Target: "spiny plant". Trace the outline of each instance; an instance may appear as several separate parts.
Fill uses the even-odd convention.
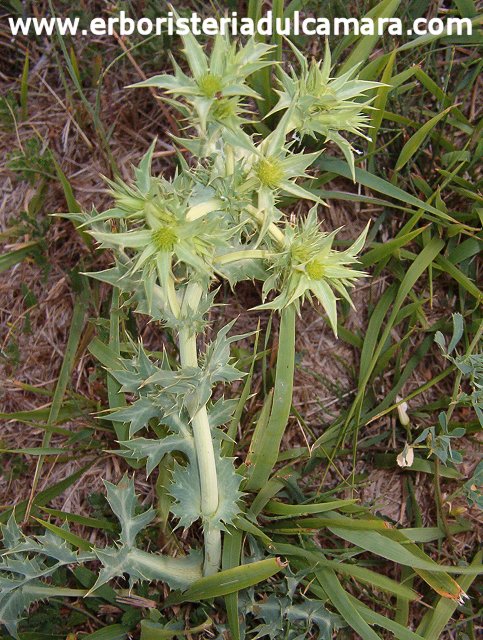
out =
[[[290,109],[288,129],[302,136],[307,135],[315,137],[320,134],[328,141],[333,141],[342,150],[354,177],[354,147],[340,132],[351,133],[371,140],[363,131],[369,127],[369,118],[367,112],[371,104],[371,98],[361,103],[361,98],[367,91],[379,87],[381,83],[362,80],[355,77],[359,66],[358,64],[345,73],[335,78],[330,78],[331,66],[331,54],[328,41],[326,41],[324,61],[312,60],[310,64],[302,54],[289,42],[299,65],[297,71],[292,69],[290,75],[281,70],[279,100],[269,115],[285,109]]]
[[[410,539],[350,500],[288,505],[274,497],[287,497],[285,486],[272,472],[291,408],[296,316],[305,300],[321,304],[336,334],[338,295],[350,302],[349,291],[364,274],[354,266],[366,240],[367,227],[349,248],[339,251],[333,247],[336,233],[322,230],[317,214],[318,198],[298,183],[321,154],[295,151],[295,142],[306,133],[338,143],[353,167],[352,148],[339,132],[359,133],[367,124],[364,114],[370,103],[365,93],[377,85],[354,79],[356,70],[331,80],[328,49],[323,62],[309,64],[293,46],[300,70],[280,76],[280,100],[274,113],[283,112],[274,130],[260,140],[251,127],[253,100],[260,98],[249,83],[251,74],[272,64],[268,58],[270,47],[250,39],[243,47],[217,36],[209,57],[190,34],[183,38],[189,74],[174,61],[175,75],[159,75],[136,86],[160,88],[185,119],[186,137],[178,141],[192,156],[188,162],[180,152],[177,172],[171,180],[151,172],[155,140],[135,170],[132,182],[107,181],[114,204],[109,210],[68,214],[70,219],[115,256],[112,268],[89,275],[113,286],[113,315],[120,305],[146,315],[173,334],[180,358],[175,361],[167,351],[151,354],[142,343],[127,341],[122,353],[107,344],[97,351],[120,395],[129,394],[130,404],[112,403],[111,410],[99,416],[114,423],[120,447],[117,453],[135,468],[145,465],[148,476],[169,457],[170,478],[165,478],[171,513],[181,529],[200,523],[204,539],[203,548],[177,557],[142,550],[137,544],[138,536],[156,518],[153,508],[139,513],[133,478],[124,477],[117,486],[106,482],[107,501],[120,523],[120,535],[114,545],[99,549],[63,527],[47,523],[47,534],[24,536],[12,516],[3,530],[4,548],[0,570],[0,618],[15,638],[20,613],[34,601],[48,597],[90,595],[107,582],[128,575],[131,589],[138,581],[162,581],[183,593],[171,595],[166,604],[228,596],[271,577],[285,565],[274,554],[286,556],[301,576],[313,575],[304,586],[318,602],[297,600],[290,591],[275,605],[273,598],[259,607],[252,603],[247,608],[266,625],[278,614],[307,638],[313,620],[322,635],[335,624],[349,624],[364,638],[378,638],[370,624],[382,625],[402,637],[418,637],[395,622],[376,615],[345,592],[335,575],[338,570],[411,600],[417,595],[411,590],[356,564],[328,559],[315,544],[299,546],[282,543],[276,534],[326,526],[339,538],[390,559],[408,564],[439,594],[459,601],[465,596],[460,586]],[[230,345],[248,335],[230,335],[234,322],[224,325],[204,349],[199,349],[198,336],[205,336],[218,285],[223,279],[233,286],[244,279],[263,282],[261,308],[280,312],[280,348],[273,394],[269,395],[256,426],[246,463],[237,467],[232,457],[240,404],[219,394],[223,387],[246,377],[231,357]],[[48,580],[61,567],[72,567],[96,560],[102,567],[90,591],[59,589]],[[283,195],[316,202],[308,215],[293,222],[281,208]],[[265,544],[261,559],[240,564],[242,531]],[[229,625],[233,637],[241,638],[236,601],[227,600]],[[271,524],[275,542],[260,527],[261,511]],[[341,619],[325,609],[326,604],[339,612]]]

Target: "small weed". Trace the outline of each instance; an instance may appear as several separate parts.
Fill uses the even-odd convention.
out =
[[[15,98],[12,93],[9,93],[5,96],[0,96],[0,129],[3,129],[7,131],[14,129],[14,125],[17,117],[17,113],[19,108],[18,104]]]
[[[9,170],[17,174],[20,179],[26,180],[33,185],[40,178],[55,178],[55,170],[50,150],[42,142],[38,137],[32,137],[23,142],[22,149],[13,151],[9,155],[6,165]]]

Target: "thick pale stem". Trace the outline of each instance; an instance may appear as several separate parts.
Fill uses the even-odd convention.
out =
[[[252,250],[238,251],[225,254],[217,257],[215,261],[217,265],[223,265],[242,260],[255,259],[268,259],[276,254],[263,250],[254,249]]]
[[[180,312],[180,306],[175,287],[174,279],[171,272],[171,257],[167,265],[164,261],[163,263],[163,258],[159,255],[156,262],[159,280],[162,290],[163,296],[166,296],[166,300],[170,307],[171,311],[175,317],[178,317]]]
[[[272,222],[268,225],[267,230],[271,236],[281,247],[285,247],[285,236],[282,230],[280,229]],[[262,227],[265,221],[265,216],[262,208],[258,209],[252,206],[248,206],[247,209],[248,212]]]
[[[173,558],[146,552],[136,548],[129,550],[129,558],[143,574],[152,579],[168,580],[181,588],[185,588],[197,580],[201,578],[201,574],[198,561],[195,556]]]
[[[209,518],[214,515],[218,507],[219,499],[218,483],[215,456],[210,426],[206,406],[199,408],[189,408],[197,458],[200,484],[202,517],[204,521],[205,555],[204,562],[204,575],[210,575],[217,572],[220,564],[221,554],[221,533],[219,529],[210,527]],[[196,334],[186,329],[182,329],[179,334],[180,360],[182,367],[194,367],[198,365],[198,360],[196,344]],[[197,283],[193,283],[188,286],[183,304],[186,310],[196,310],[202,291],[201,287]]]
[[[218,199],[214,198],[200,204],[194,206],[189,209],[186,215],[186,220],[192,221],[196,220],[220,208],[224,204]]]

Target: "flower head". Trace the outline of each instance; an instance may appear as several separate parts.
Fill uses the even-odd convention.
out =
[[[156,273],[162,287],[175,278],[182,281],[189,277],[195,277],[209,281],[214,275],[214,259],[219,247],[223,247],[236,230],[228,228],[228,220],[220,214],[221,201],[213,197],[214,191],[196,182],[194,175],[187,170],[179,174],[172,181],[151,177],[151,165],[154,143],[134,171],[135,179],[130,185],[120,180],[108,181],[111,194],[115,201],[115,207],[102,212],[77,214],[75,218],[89,228],[89,233],[99,242],[101,247],[112,249],[123,265],[127,265],[126,278],[141,274],[145,277],[149,274]]]
[[[196,120],[201,130],[205,132],[207,125],[212,122],[224,125],[232,130],[238,129],[243,120],[240,116],[244,109],[240,101],[245,98],[259,98],[258,94],[246,84],[246,80],[252,73],[273,63],[265,57],[272,47],[251,39],[243,46],[238,48],[225,37],[220,35],[216,36],[210,57],[206,55],[203,49],[190,32],[182,36],[185,54],[190,70],[190,75],[186,74],[173,59],[174,75],[165,74],[156,76],[133,86],[138,87],[153,87],[162,89],[176,99],[171,101],[192,121]]]
[[[290,75],[281,70],[279,77],[280,86],[278,103],[271,113],[292,107],[292,112],[288,129],[294,130],[301,135],[324,136],[327,141],[332,141],[337,144],[344,154],[353,174],[354,174],[354,149],[348,140],[339,133],[343,131],[369,139],[363,132],[369,125],[369,118],[365,112],[370,108],[371,98],[358,101],[361,97],[366,98],[365,93],[370,90],[379,87],[380,83],[360,80],[355,76],[358,65],[338,77],[330,78],[331,62],[330,49],[326,41],[325,56],[323,62],[314,60],[309,64],[306,59],[296,47],[290,43],[301,69],[297,71],[292,69]]]
[[[258,198],[260,208],[268,209],[272,208],[279,195],[287,195],[322,203],[318,197],[300,185],[296,183],[297,178],[311,178],[306,172],[319,156],[321,151],[310,153],[294,153],[291,149],[293,143],[287,142],[287,128],[291,115],[290,109],[280,120],[275,129],[259,143],[255,143],[249,136],[242,137],[230,132],[225,132],[224,139],[236,149],[237,156],[236,160],[246,173],[244,187],[245,192],[252,191]]]
[[[255,174],[262,186],[272,189],[278,188],[285,176],[285,174],[282,161],[276,157],[264,157],[255,165]]]
[[[272,274],[266,281],[263,288],[264,297],[273,289],[279,290],[279,295],[272,301],[257,308],[281,309],[291,304],[300,305],[306,298],[311,300],[314,295],[325,310],[334,333],[337,335],[337,316],[336,305],[337,297],[333,290],[338,293],[352,305],[348,292],[358,278],[365,276],[364,272],[354,269],[348,265],[357,261],[356,257],[364,245],[368,227],[362,233],[356,241],[345,251],[335,251],[332,247],[337,230],[331,233],[322,233],[317,217],[316,207],[313,207],[305,220],[301,221],[296,226],[286,225],[286,246],[272,264]]]

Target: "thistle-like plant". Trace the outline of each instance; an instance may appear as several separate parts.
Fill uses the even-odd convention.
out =
[[[365,121],[358,113],[369,104],[353,101],[375,85],[352,80],[353,72],[336,80],[329,80],[330,60],[328,52],[322,66],[314,62],[310,68],[299,52],[295,52],[302,67],[301,76],[283,74],[278,110],[287,110],[272,133],[260,140],[241,116],[247,100],[258,97],[247,81],[252,73],[272,64],[265,58],[270,48],[253,40],[238,48],[226,38],[216,37],[209,58],[191,35],[183,37],[190,75],[174,61],[175,74],[158,76],[137,86],[157,87],[168,93],[168,101],[182,112],[190,135],[182,144],[194,155],[189,163],[182,159],[174,179],[153,175],[152,162],[155,140],[135,171],[131,182],[108,181],[112,209],[68,214],[104,248],[113,252],[113,267],[90,275],[115,287],[122,306],[147,315],[171,333],[178,347],[178,359],[164,352],[152,355],[143,344],[128,341],[122,354],[105,344],[102,353],[110,377],[119,383],[119,394],[128,394],[129,404],[102,413],[100,417],[127,426],[127,437],[120,438],[118,454],[126,460],[145,464],[148,476],[170,455],[171,478],[165,487],[171,499],[171,512],[179,527],[186,528],[199,521],[204,535],[203,551],[175,559],[143,551],[135,546],[136,536],[154,520],[153,509],[136,515],[133,481],[125,479],[116,487],[106,483],[108,500],[121,525],[121,536],[114,546],[75,551],[65,543],[55,546],[51,532],[44,538],[24,538],[13,519],[4,531],[5,558],[0,566],[3,581],[0,615],[15,636],[17,615],[34,600],[49,595],[44,579],[59,567],[97,559],[103,565],[92,591],[112,578],[128,574],[131,584],[138,580],[161,580],[181,589],[220,570],[223,532],[239,523],[249,469],[236,468],[222,428],[231,421],[236,402],[219,397],[219,390],[244,376],[231,357],[230,344],[246,336],[229,336],[233,323],[222,327],[205,349],[199,350],[198,335],[204,335],[219,281],[226,278],[232,286],[246,278],[263,282],[263,296],[274,295],[262,307],[281,311],[281,332],[294,339],[294,315],[306,298],[321,302],[333,329],[337,333],[337,296],[350,301],[348,290],[364,274],[353,266],[364,244],[367,228],[349,248],[338,252],[334,247],[335,232],[322,231],[315,205],[306,217],[292,222],[281,209],[281,197],[287,196],[319,202],[315,196],[298,182],[321,153],[293,152],[292,133],[321,133],[340,144],[337,131],[359,132]],[[310,606],[296,614],[311,617]],[[285,616],[295,615],[293,607],[287,604]]]
[[[367,233],[368,227],[362,232],[353,245],[344,251],[333,250],[332,245],[337,232],[327,233],[320,230],[320,224],[317,218],[316,208],[312,208],[307,217],[301,220],[295,225],[287,225],[285,236],[286,240],[284,247],[274,259],[270,269],[271,273],[263,285],[264,296],[274,289],[280,294],[275,298],[257,308],[282,309],[290,305],[300,307],[300,303],[315,296],[324,309],[334,332],[337,337],[337,297],[333,289],[352,305],[348,290],[357,280],[366,274],[349,266],[357,261],[357,256],[363,247]]]
[[[96,560],[100,562],[101,567],[97,580],[89,591],[80,595],[87,595],[110,580],[127,574],[131,587],[139,581],[163,580],[174,588],[185,588],[201,577],[199,553],[193,552],[188,556],[173,558],[144,551],[136,546],[136,538],[155,517],[155,512],[152,508],[137,514],[139,505],[135,493],[133,480],[125,476],[117,486],[105,481],[108,502],[121,527],[119,538],[113,546],[97,548],[87,543],[77,549],[69,543],[70,533],[67,524],[60,528],[53,528],[40,536],[27,536],[22,533],[12,514],[6,525],[1,525],[4,549],[0,563],[0,620],[14,638],[18,638],[17,627],[22,613],[32,602],[57,597],[79,597],[79,592],[74,589],[62,588],[44,582],[60,568],[77,565]]]

